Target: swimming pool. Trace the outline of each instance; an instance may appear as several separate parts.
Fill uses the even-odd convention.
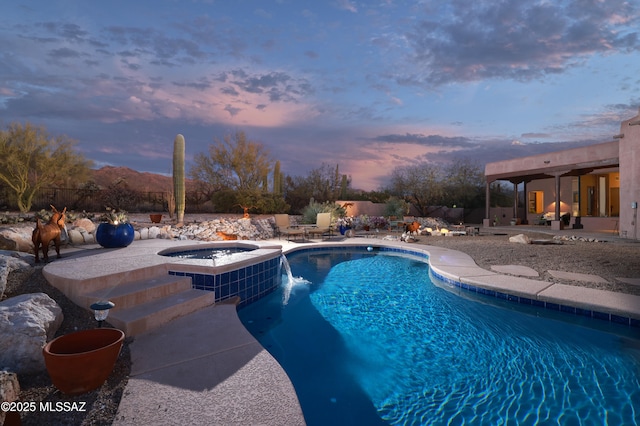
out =
[[[637,331],[603,322],[495,300],[462,298],[432,283],[424,260],[378,252],[328,251],[294,252],[287,256],[294,276],[301,276],[313,284],[293,287],[287,305],[282,304],[282,294],[276,292],[240,310],[239,315],[244,325],[283,366],[293,383],[309,425],[380,424],[507,424],[640,424],[640,342],[632,333]]]

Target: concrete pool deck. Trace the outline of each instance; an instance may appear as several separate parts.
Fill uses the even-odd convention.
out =
[[[248,332],[239,321],[234,304],[216,303],[134,337],[130,345],[132,366],[129,380],[122,397],[114,425],[196,423],[215,424],[274,424],[301,425],[305,422],[294,388],[285,372],[275,360]],[[470,256],[459,251],[433,246],[372,239],[352,238],[338,244],[348,245],[380,245],[427,253],[433,271],[444,278],[461,283],[521,297],[597,311],[640,320],[640,296],[631,295],[505,275],[478,267]],[[47,265],[47,272],[63,279],[122,272],[157,265],[156,252],[168,247],[199,244],[194,241],[142,240],[122,250],[107,250],[94,246],[87,246]],[[334,245],[339,242],[312,242],[298,243],[272,239],[266,244],[281,245],[285,254],[296,249]]]

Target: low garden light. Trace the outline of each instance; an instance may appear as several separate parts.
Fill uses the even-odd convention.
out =
[[[109,310],[115,307],[114,303],[110,301],[100,301],[93,303],[90,307],[94,312],[94,316],[98,323],[98,328],[102,328],[102,323],[108,316]]]

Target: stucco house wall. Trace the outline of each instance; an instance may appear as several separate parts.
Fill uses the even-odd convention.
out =
[[[541,215],[540,213],[530,213],[528,203],[529,192],[536,191],[540,191],[544,193],[543,209],[542,214],[551,214],[555,212],[555,178],[547,178],[533,181],[527,184],[525,199],[525,210],[529,224],[537,224]],[[560,193],[561,205],[560,209],[561,215],[567,212],[571,213],[571,205],[569,204],[572,194],[572,177],[560,177]]]
[[[640,203],[640,110],[639,114],[632,118],[622,122],[619,138],[620,178],[620,232],[622,236],[635,239],[640,239],[640,232],[638,229],[638,203]]]
[[[636,116],[621,123],[620,133],[613,136],[614,141],[567,150],[491,163],[486,165],[485,174],[488,184],[498,180],[506,180],[515,183],[527,182],[524,198],[529,222],[534,224],[537,214],[528,213],[528,192],[539,190],[544,192],[544,211],[555,209],[555,205],[550,204],[555,196],[556,176],[559,176],[561,212],[572,210],[572,176],[582,176],[583,180],[589,179],[592,173],[605,179],[609,188],[615,188],[612,192],[617,193],[619,188],[619,203],[611,203],[612,196],[607,196],[609,200],[605,210],[592,215],[581,212],[581,221],[585,230],[593,230],[614,232],[625,238],[640,239],[640,232],[638,228],[638,205],[640,201],[640,111]],[[489,224],[491,219],[485,216],[485,224]],[[580,195],[581,206],[584,200],[581,190]],[[489,200],[485,210],[489,211]]]

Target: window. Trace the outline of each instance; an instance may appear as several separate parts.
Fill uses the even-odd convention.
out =
[[[543,213],[543,191],[529,191],[528,196],[528,209],[529,213],[539,214]]]

